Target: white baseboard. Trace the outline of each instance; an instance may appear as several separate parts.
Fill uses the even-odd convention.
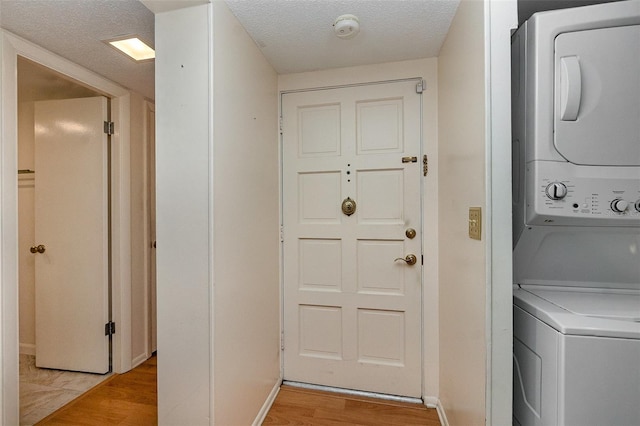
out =
[[[427,407],[431,408],[435,408],[438,414],[440,422],[442,426],[449,426],[448,420],[447,420],[445,412],[440,400],[436,397],[423,397],[424,402]]]
[[[443,406],[442,405],[440,400],[438,398],[436,408],[438,415],[440,419],[440,422],[442,426],[449,426],[448,420]]]
[[[151,357],[146,354],[147,353],[143,353],[136,357],[137,358],[132,359],[131,366],[132,364],[132,369],[138,366]]]
[[[19,346],[19,353],[22,354],[31,355],[35,356],[36,352],[36,345],[34,344],[20,343]]]
[[[259,412],[257,416],[251,426],[257,426],[261,425],[264,421],[269,411],[279,392],[282,381],[280,378],[276,383]]]

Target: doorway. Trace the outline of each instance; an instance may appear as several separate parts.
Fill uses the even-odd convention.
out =
[[[110,367],[109,337],[102,332],[109,319],[108,140],[103,131],[103,121],[108,120],[108,99],[96,91],[34,62],[18,56],[18,218],[20,382],[21,425],[33,423],[107,377]]]
[[[417,398],[422,398],[421,366],[422,362],[422,265],[421,160],[421,96],[416,91],[416,81],[405,81],[289,93],[282,95],[284,273],[284,380]]]
[[[83,68],[9,33],[3,32],[1,36],[3,53],[2,76],[17,76],[19,57],[24,58],[55,71],[111,99],[111,119],[118,130],[111,138],[110,153],[111,213],[111,266],[109,270],[112,286],[111,293],[113,298],[112,319],[118,326],[118,333],[112,336],[113,348],[112,366],[114,372],[119,373],[130,370],[132,366],[131,345],[131,273],[130,178],[131,92]],[[18,154],[18,128],[17,78],[2,78],[2,129],[3,151],[1,167],[2,180],[3,208],[0,216],[3,231],[2,246],[2,333],[3,337],[2,374],[3,388],[9,390],[2,395],[3,419],[6,424],[19,424],[18,394],[19,382],[19,329],[19,311],[17,302],[19,298],[18,275],[18,166],[16,161]]]

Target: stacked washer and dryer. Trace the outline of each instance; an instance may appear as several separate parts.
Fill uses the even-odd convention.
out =
[[[640,424],[640,0],[617,2],[534,14],[512,37],[513,102],[514,322],[514,424],[527,425],[631,426]]]

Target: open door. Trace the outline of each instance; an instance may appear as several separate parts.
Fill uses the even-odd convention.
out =
[[[40,367],[105,374],[109,371],[109,338],[105,333],[105,325],[109,320],[109,276],[108,155],[108,140],[103,128],[108,116],[108,103],[105,97],[85,98],[35,102],[35,235],[34,248],[36,259],[36,365]]]

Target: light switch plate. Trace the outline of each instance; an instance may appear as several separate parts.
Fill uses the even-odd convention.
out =
[[[481,240],[481,225],[482,221],[481,212],[481,207],[469,207],[469,237],[477,240]]]

